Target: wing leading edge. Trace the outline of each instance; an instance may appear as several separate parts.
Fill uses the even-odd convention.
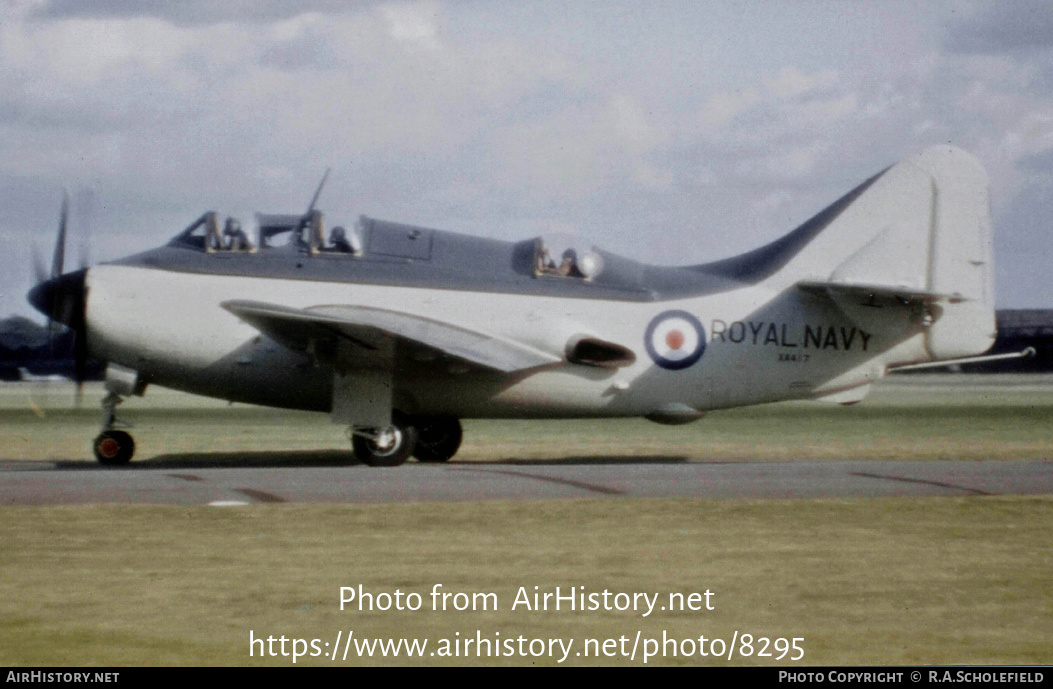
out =
[[[525,345],[432,319],[397,311],[359,306],[323,305],[300,309],[247,300],[233,300],[221,303],[224,308],[272,339],[294,349],[309,350],[314,342],[340,337],[365,350],[380,350],[385,340],[389,339],[458,359],[491,370],[507,373],[561,362],[561,358]]]

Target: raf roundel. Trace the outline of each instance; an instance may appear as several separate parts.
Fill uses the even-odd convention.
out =
[[[689,367],[699,360],[705,349],[705,331],[699,320],[688,312],[673,309],[657,315],[649,324],[645,334],[645,346],[652,360],[660,367],[671,370],[680,370]]]

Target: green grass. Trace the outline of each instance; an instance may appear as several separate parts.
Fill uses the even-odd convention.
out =
[[[1053,659],[1052,499],[1004,497],[785,501],[622,500],[360,506],[254,506],[238,509],[145,507],[5,508],[0,530],[0,664],[289,664],[290,658],[249,658],[249,634],[334,640],[338,629],[364,636],[431,638],[483,635],[574,638],[655,637],[730,639],[735,631],[761,636],[803,638],[804,664],[1049,664]],[[636,613],[509,610],[519,588],[552,590],[556,585],[617,592],[713,592],[714,611]],[[427,592],[438,582],[448,591],[496,593],[500,610],[481,612],[392,612],[339,611],[339,587],[363,585],[368,592]],[[662,662],[726,664],[727,660],[695,658]],[[512,658],[485,662],[527,664],[532,659]],[[623,659],[605,658],[587,662],[624,663]]]
[[[707,461],[826,459],[1048,459],[1053,441],[1053,381],[1044,377],[914,377],[887,380],[863,404],[847,407],[810,402],[787,403],[713,412],[697,423],[678,427],[660,426],[641,419],[550,421],[465,421],[465,441],[456,461],[532,460],[599,457],[662,458],[673,457]],[[292,453],[321,453],[334,461],[350,447],[342,427],[330,424],[327,415],[234,405],[151,387],[145,398],[131,398],[118,411],[136,426],[137,461],[153,457],[194,456],[232,464]],[[7,459],[54,459],[91,461],[89,442],[98,432],[100,388],[88,387],[81,409],[72,409],[72,391],[68,385],[0,385],[0,455]]]
[[[381,505],[255,505],[237,508],[118,506],[0,508],[0,665],[289,664],[290,658],[249,658],[249,633],[335,641],[337,629],[363,636],[436,638],[475,634],[569,639],[633,637],[730,638],[736,631],[759,636],[803,638],[804,664],[1048,664],[1053,662],[1053,498],[1045,496],[892,499],[759,501],[601,499],[578,501]],[[649,459],[685,457],[701,461],[816,458],[947,458],[1048,459],[1053,438],[1053,385],[1044,378],[932,378],[890,380],[862,404],[846,408],[799,403],[718,412],[691,426],[663,427],[636,420],[549,422],[469,421],[460,461],[626,457]],[[309,466],[346,460],[344,431],[320,415],[235,406],[153,389],[145,399],[130,400],[122,412],[136,424],[137,462],[184,458],[198,465],[261,466],[293,460]],[[88,388],[83,410],[71,409],[69,386],[0,386],[0,458],[88,460],[87,444],[98,428],[98,388]],[[716,610],[695,613],[535,612],[509,609],[519,586],[656,593],[713,591]],[[374,592],[427,592],[438,582],[448,591],[496,593],[502,609],[489,612],[340,612],[339,587],[363,585]],[[497,658],[473,663],[552,664],[552,659]],[[669,658],[668,663],[723,664],[725,659]],[[572,663],[625,664],[623,658],[572,659]],[[470,662],[425,657],[427,664]]]

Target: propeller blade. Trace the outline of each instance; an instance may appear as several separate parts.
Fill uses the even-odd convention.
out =
[[[42,257],[38,246],[35,243],[32,250],[34,275],[38,286],[49,280],[49,274]],[[47,328],[48,348],[49,358],[54,358],[54,349],[55,329],[53,316],[51,315],[55,310],[54,304],[48,304],[46,309],[42,310],[48,315]]]
[[[33,249],[33,261],[34,275],[37,283],[41,283],[49,279],[49,275],[38,247],[34,244]]]
[[[51,358],[55,357],[56,338],[62,342],[65,350],[72,337],[72,349],[76,387],[76,400],[78,407],[82,396],[83,383],[87,376],[89,359],[86,322],[87,276],[88,269],[84,267],[68,274],[64,273],[65,252],[69,221],[70,200],[68,192],[64,190],[57,238],[49,277],[38,252],[34,249],[34,268],[38,282],[28,294],[28,299],[33,306],[48,317],[48,333]],[[62,323],[69,328],[70,334],[56,337],[55,322]],[[82,246],[82,262],[86,262],[86,248]]]
[[[87,343],[87,335],[85,327],[74,332],[73,352],[74,358],[74,379],[76,384],[75,401],[75,406],[79,408],[82,400],[84,383],[87,375],[88,352]]]
[[[64,189],[63,198],[58,235],[54,251],[50,278],[56,278],[62,275],[64,266],[65,247],[68,223],[69,201],[69,194]]]
[[[89,188],[82,188],[77,195],[75,206],[77,213],[77,225],[81,238],[79,245],[78,268],[82,269],[89,267],[91,259],[90,251],[94,226],[96,205],[94,191]]]
[[[55,330],[53,317],[49,316],[47,324],[48,350],[49,358],[54,360],[55,354]]]

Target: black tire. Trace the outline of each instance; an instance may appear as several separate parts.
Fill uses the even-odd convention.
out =
[[[358,435],[352,435],[352,446],[358,459],[369,466],[380,467],[400,466],[412,455],[417,442],[417,429],[412,425],[400,414],[395,413],[393,417],[394,442],[390,447],[382,448],[372,439]]]
[[[463,430],[459,420],[451,417],[420,417],[413,420],[418,432],[416,447],[413,454],[419,461],[428,463],[445,462],[454,456],[460,447],[463,436]]]
[[[118,430],[103,431],[93,442],[93,449],[95,457],[101,464],[109,466],[123,465],[129,462],[134,455],[135,444],[131,435],[124,431]]]

